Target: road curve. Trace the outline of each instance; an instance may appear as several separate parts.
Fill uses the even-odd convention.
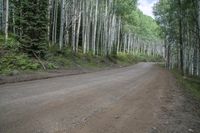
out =
[[[154,126],[158,121],[158,117],[162,100],[164,93],[164,89],[170,86],[168,78],[166,77],[170,75],[152,63],[140,63],[133,66],[122,68],[97,72],[86,74],[62,77],[49,79],[10,84],[2,85],[0,87],[0,133],[79,133],[143,133],[150,132]]]

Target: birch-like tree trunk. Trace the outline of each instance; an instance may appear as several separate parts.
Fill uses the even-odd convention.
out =
[[[80,1],[79,6],[78,20],[77,30],[76,37],[76,51],[75,49],[76,53],[78,52],[79,42],[80,33],[81,19],[81,13],[82,15],[81,8],[81,4],[82,6],[81,2],[83,1]]]
[[[53,4],[54,2],[53,6],[54,4],[53,9],[53,21],[52,19],[53,23],[52,37],[52,41],[55,45],[57,42],[57,26],[58,12],[58,0],[54,0]]]
[[[9,19],[8,21],[9,17],[9,0],[6,0],[5,5],[6,3],[5,16],[5,40],[7,43],[8,35],[8,31]]]
[[[77,13],[76,4],[76,0],[73,0],[73,1],[72,5],[73,3],[72,8],[72,48],[75,53],[76,47],[76,21],[77,15],[76,17]]]
[[[98,8],[98,0],[96,0],[95,9],[95,11],[93,23],[93,33],[92,46],[93,54],[97,53],[96,52],[96,34],[97,26],[97,22]]]
[[[157,52],[157,47],[155,48],[156,50],[152,50],[153,48],[148,47],[148,44],[144,42],[139,40],[131,30],[127,31],[123,31],[123,22],[122,17],[117,15],[115,11],[116,1],[114,0],[54,0],[48,0],[49,4],[48,15],[49,20],[50,18],[50,23],[48,27],[48,33],[49,39],[55,44],[59,43],[60,50],[61,49],[68,44],[76,54],[79,48],[79,44],[82,44],[83,53],[87,53],[92,52],[93,55],[109,55],[113,53],[118,54],[122,51],[125,53],[131,54],[139,52],[145,52],[149,53],[153,52]],[[59,36],[57,35],[57,31],[59,31]],[[59,39],[57,42],[57,38]]]
[[[48,43],[49,41],[49,47],[50,45],[50,34],[51,20],[51,14],[52,4],[52,0],[49,0],[48,7],[48,26],[47,37]]]
[[[63,46],[63,39],[64,35],[62,34],[64,34],[64,30],[65,16],[64,17],[65,13],[65,0],[61,0],[61,16],[60,25],[60,29],[59,42],[59,46],[61,50]]]
[[[119,17],[118,22],[118,29],[117,42],[117,54],[121,51],[119,50],[120,48],[120,40],[121,26],[121,19]]]

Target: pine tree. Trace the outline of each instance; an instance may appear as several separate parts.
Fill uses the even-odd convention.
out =
[[[36,56],[43,57],[45,54],[45,50],[47,47],[47,37],[48,31],[47,33],[48,27],[48,15],[47,17],[48,11],[48,1],[46,0],[39,1],[33,0],[21,0],[17,2],[13,2],[16,8],[16,17],[15,15],[16,21],[16,26],[18,30],[18,32],[17,37],[22,46],[22,50],[26,53],[27,53],[31,56]]]

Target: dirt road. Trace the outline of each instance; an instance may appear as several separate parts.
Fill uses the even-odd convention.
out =
[[[63,77],[34,81],[2,85],[0,87],[0,133],[155,133],[159,132],[163,133],[172,132],[197,132],[195,127],[198,129],[196,125],[190,125],[191,121],[188,123],[184,122],[189,119],[194,120],[192,116],[188,113],[182,112],[183,117],[174,115],[181,113],[181,112],[177,112],[177,107],[182,106],[184,99],[179,91],[176,91],[177,86],[173,77],[169,72],[150,63],[139,63],[139,64],[129,67],[103,71],[86,74]],[[174,114],[173,118],[168,114],[170,111]],[[175,121],[179,119],[179,123]]]

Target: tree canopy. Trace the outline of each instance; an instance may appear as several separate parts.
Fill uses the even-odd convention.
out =
[[[165,41],[166,52],[167,66],[167,67],[171,68],[175,68],[178,67],[181,71],[184,76],[184,74],[199,75],[200,73],[200,31],[199,33],[200,27],[200,1],[196,0],[160,0],[154,7],[154,12],[156,19],[157,22],[161,28],[162,32],[162,36]]]
[[[1,31],[7,36],[8,33],[14,35],[20,43],[22,50],[30,55],[36,54],[37,56],[41,57],[45,55],[45,48],[53,46],[58,46],[61,50],[65,47],[71,48],[76,53],[81,50],[84,53],[92,52],[95,55],[108,55],[121,52],[134,54],[134,51],[144,52],[148,54],[161,54],[161,48],[162,42],[159,35],[160,33],[160,29],[154,19],[143,14],[137,7],[139,1],[135,0],[63,0],[45,0],[41,1],[23,0],[18,1],[12,0],[4,0],[0,7],[5,7],[1,9],[3,18],[9,17],[8,23],[4,18],[1,24]],[[8,30],[4,30],[4,27],[8,27]],[[9,8],[9,10],[4,10]]]

